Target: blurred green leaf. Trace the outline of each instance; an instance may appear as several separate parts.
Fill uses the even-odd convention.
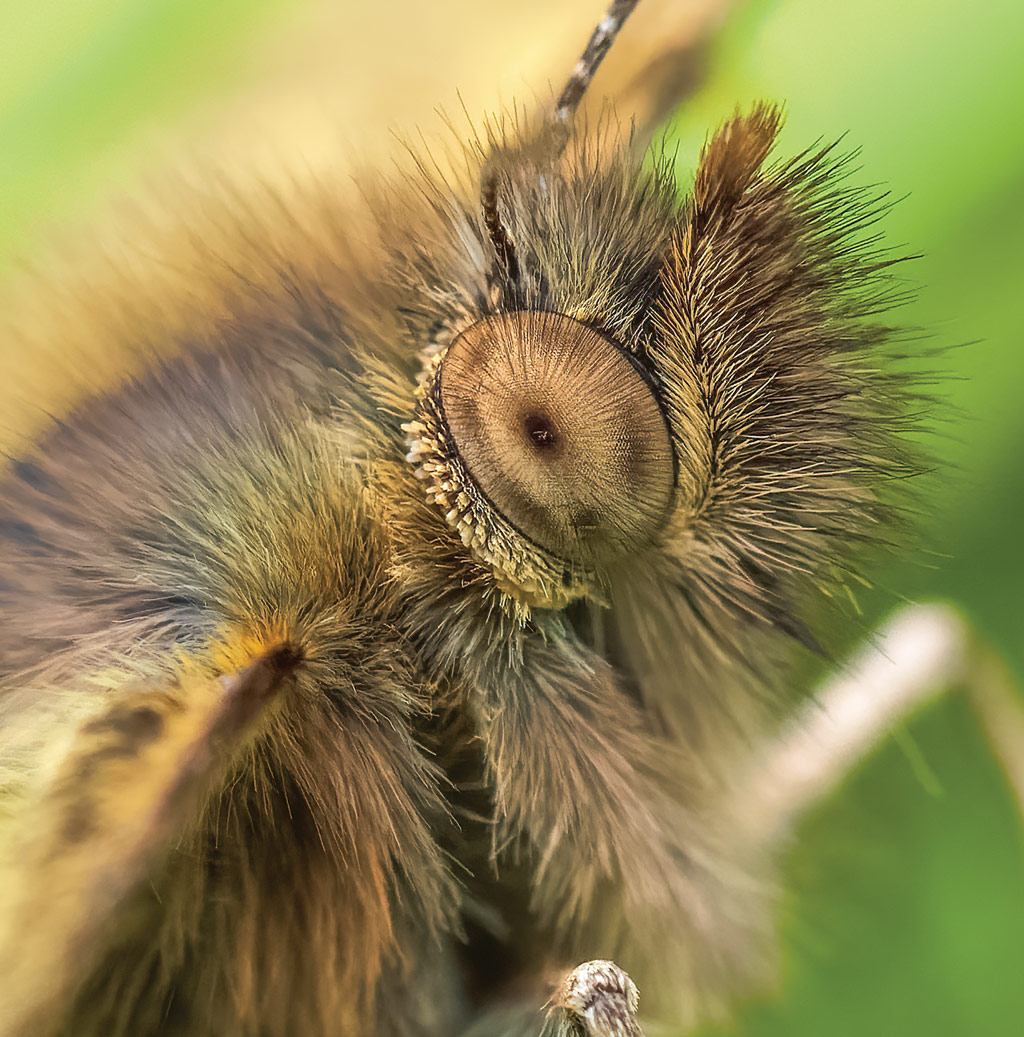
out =
[[[41,214],[51,219],[74,211],[77,205],[89,203],[93,190],[115,178],[111,171],[123,163],[148,129],[223,87],[239,70],[245,49],[266,17],[282,0],[181,0],[39,0],[33,4],[19,3],[0,15],[0,199],[0,241],[5,255],[21,246]]]

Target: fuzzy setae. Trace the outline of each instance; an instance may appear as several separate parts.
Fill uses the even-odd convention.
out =
[[[179,354],[79,408],[5,469],[0,484],[0,826],[0,1034],[125,1037],[145,1034],[390,1035],[632,1033],[637,983],[651,1018],[685,1023],[770,967],[771,861],[736,820],[734,774],[796,696],[800,660],[826,643],[822,617],[853,577],[862,548],[888,540],[895,518],[890,487],[915,467],[900,443],[907,388],[884,358],[893,331],[878,314],[896,297],[870,230],[882,204],[848,183],[845,161],[827,146],[784,162],[769,157],[781,117],[769,104],[732,117],[707,142],[693,186],[678,184],[665,156],[639,153],[611,118],[573,121],[579,74],[555,117],[498,121],[465,146],[455,172],[440,175],[425,160],[408,174],[368,184],[358,212],[322,188],[229,203],[196,237],[194,269],[163,288],[158,311],[174,314]],[[144,322],[83,314],[64,335],[122,335],[143,346],[158,332]],[[216,318],[190,303],[191,275],[214,286]]]

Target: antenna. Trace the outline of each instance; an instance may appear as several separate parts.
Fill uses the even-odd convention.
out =
[[[557,122],[566,123],[571,119],[595,73],[611,46],[625,21],[637,5],[640,0],[613,0],[602,19],[595,28],[583,53],[573,69],[557,101],[555,115]]]
[[[594,30],[583,53],[573,69],[557,101],[554,118],[547,126],[546,140],[555,157],[561,154],[570,138],[569,124],[597,69],[613,43],[625,21],[640,0],[613,0],[603,17]],[[485,226],[497,259],[514,283],[520,279],[520,270],[515,245],[502,220],[499,208],[499,175],[493,167],[484,169],[481,186],[481,205]]]

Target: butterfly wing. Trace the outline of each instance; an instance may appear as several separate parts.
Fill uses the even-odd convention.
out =
[[[55,772],[21,809],[33,809],[35,823],[4,869],[5,901],[0,922],[1,1034],[14,1035],[44,1032],[92,965],[119,910],[197,813],[207,792],[245,745],[260,716],[272,707],[299,661],[299,654],[284,642],[269,649],[237,673],[222,677],[199,667],[163,687],[139,687],[122,694],[110,688],[112,704],[79,726]]]

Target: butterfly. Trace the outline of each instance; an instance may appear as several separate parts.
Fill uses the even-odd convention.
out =
[[[0,1034],[634,1034],[640,986],[650,1018],[685,1025],[770,969],[773,826],[753,822],[747,792],[760,747],[806,695],[800,678],[864,552],[885,545],[901,520],[897,488],[921,466],[905,435],[915,384],[886,358],[897,332],[883,314],[901,298],[871,229],[888,202],[850,184],[848,159],[832,145],[775,160],[781,111],[769,103],[735,114],[711,135],[689,188],[658,144],[646,150],[610,110],[588,118],[577,111],[595,71],[636,3],[616,0],[552,103],[514,108],[458,141],[450,164],[417,149],[401,170],[364,176],[357,204],[323,183],[254,191],[186,228],[191,258],[160,299],[179,348],[118,388],[85,401],[9,464],[0,487],[0,702],[5,843],[0,911]],[[126,296],[122,324],[144,338]]]

